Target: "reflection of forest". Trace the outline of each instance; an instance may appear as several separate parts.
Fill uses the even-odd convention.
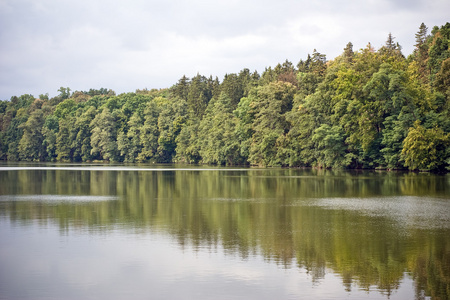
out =
[[[222,246],[229,252],[238,252],[243,257],[259,253],[266,259],[287,267],[295,264],[309,271],[314,280],[322,278],[328,268],[341,275],[345,288],[350,289],[353,281],[366,290],[375,285],[387,294],[397,288],[406,271],[415,279],[418,299],[430,294],[433,299],[448,299],[450,295],[450,230],[448,224],[439,229],[409,227],[385,216],[373,216],[345,209],[325,209],[311,204],[319,198],[347,197],[356,198],[387,196],[421,195],[441,197],[449,194],[448,177],[426,174],[366,173],[354,174],[346,172],[306,170],[186,171],[143,172],[133,171],[65,171],[60,170],[42,171],[0,171],[0,195],[119,195],[120,201],[68,202],[23,201],[1,202],[0,215],[7,215],[13,222],[25,222],[32,220],[58,222],[61,230],[80,227],[92,230],[106,230],[113,227],[166,232],[176,237],[181,245],[189,243],[195,246]]]

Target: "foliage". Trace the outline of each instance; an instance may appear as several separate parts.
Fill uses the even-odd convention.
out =
[[[420,121],[416,121],[413,128],[410,129],[408,134],[404,141],[402,153],[405,159],[405,164],[413,170],[419,169],[442,170],[449,165],[450,153],[449,149],[450,145],[450,134],[445,134],[441,128],[435,128],[427,129],[420,125]]]

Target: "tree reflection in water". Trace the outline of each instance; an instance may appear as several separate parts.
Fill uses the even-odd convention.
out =
[[[448,177],[429,174],[357,172],[280,169],[216,170],[113,170],[14,170],[0,172],[0,215],[8,216],[13,222],[26,222],[32,220],[52,220],[58,222],[61,231],[82,227],[103,231],[114,229],[152,230],[175,237],[181,247],[188,245],[200,248],[213,248],[219,245],[229,254],[238,253],[243,258],[253,255],[261,255],[268,261],[290,268],[296,266],[309,272],[313,280],[321,280],[329,270],[340,275],[345,288],[350,291],[354,284],[367,291],[374,286],[388,296],[398,288],[406,271],[415,281],[417,299],[426,295],[436,299],[448,299],[450,294],[450,192]],[[27,199],[30,195],[51,196],[54,201],[39,201]]]

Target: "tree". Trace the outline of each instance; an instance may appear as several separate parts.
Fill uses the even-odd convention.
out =
[[[180,131],[178,135],[175,140],[176,142],[176,151],[175,161],[179,162],[192,163],[198,163],[201,159],[200,153],[199,132],[199,128],[200,120],[191,118],[187,120],[187,121]]]
[[[441,68],[442,62],[450,57],[449,40],[450,42],[450,23],[448,22],[444,25],[439,28],[435,27],[432,32],[429,45],[427,65],[430,71],[430,82],[432,85],[434,84],[435,74],[438,73]]]
[[[226,93],[230,99],[233,106],[236,107],[240,100],[244,95],[244,84],[241,80],[241,79],[238,75],[233,73],[234,74],[225,74],[223,81],[221,85],[221,93]]]
[[[101,159],[109,161],[115,161],[118,159],[117,144],[116,142],[117,132],[114,119],[109,109],[105,107],[100,114],[99,114],[92,120],[90,124],[91,132],[91,154],[93,158]]]
[[[20,125],[23,130],[23,134],[20,140],[18,149],[19,153],[19,158],[23,160],[28,160],[32,161],[37,160],[43,160],[45,156],[45,150],[43,146],[43,142],[44,138],[42,133],[42,129],[44,122],[43,110],[38,109],[33,111],[30,116],[26,122]]]
[[[58,119],[57,117],[53,115],[49,115],[45,120],[43,127],[42,132],[44,139],[42,144],[46,152],[46,159],[50,161],[53,161],[57,159],[56,148],[57,134],[59,130],[59,126]]]
[[[56,148],[55,152],[58,161],[71,161],[73,158],[73,152],[72,143],[74,139],[74,129],[73,125],[75,121],[74,117],[68,117],[59,120],[59,130],[56,137]]]
[[[68,99],[71,95],[70,93],[71,89],[69,87],[65,88],[64,87],[60,87],[58,90],[59,93],[60,91],[59,97],[63,100]]]
[[[298,82],[296,76],[296,71],[293,64],[290,61],[286,60],[283,64],[279,64],[275,67],[274,71],[276,75],[277,80],[279,81],[288,82],[295,86],[297,86]]]
[[[295,89],[292,84],[278,81],[270,83],[267,85],[259,87],[251,91],[249,95],[251,109],[254,116],[252,127],[253,131],[252,141],[250,147],[250,151],[248,160],[251,164],[258,165],[275,165],[280,163],[276,161],[277,147],[277,140],[289,131],[289,124],[286,119],[285,113],[291,110]]]
[[[406,80],[402,71],[395,70],[390,64],[385,63],[380,68],[378,72],[374,73],[372,77],[363,89],[366,94],[359,112],[359,131],[358,133],[362,148],[368,159],[376,165],[384,163],[379,151],[385,127],[384,122],[386,118],[392,115],[397,116],[405,105],[410,105],[410,100],[406,91]]]
[[[139,128],[141,121],[138,115],[133,115],[134,118],[130,119],[130,129],[127,136],[131,141],[131,152],[138,153],[137,157],[138,161],[144,161],[157,158],[159,132],[158,127],[158,120],[161,110],[154,101],[152,101],[147,103],[143,115],[144,119],[142,124]]]
[[[428,56],[428,51],[429,47],[427,41],[429,38],[428,33],[428,29],[424,23],[421,23],[419,30],[415,35],[416,39],[415,49],[413,54],[414,56],[414,60],[417,62],[419,71],[418,73],[420,78],[424,83],[428,83],[429,69],[427,66]]]
[[[449,149],[450,143],[450,134],[445,134],[441,128],[435,128],[427,129],[420,125],[420,121],[416,121],[413,128],[411,127],[405,140],[404,139],[402,154],[405,160],[405,165],[409,167],[412,170],[422,169],[437,170],[445,170],[449,163],[450,153]]]
[[[344,57],[346,62],[351,63],[353,60],[354,55],[353,48],[353,44],[350,42],[349,42],[344,49]]]
[[[347,148],[344,142],[346,137],[343,129],[339,126],[331,126],[327,124],[323,124],[315,130],[311,140],[315,143],[316,155],[316,162],[318,167],[331,168],[340,168],[347,167],[352,161],[353,157],[353,153],[347,153]]]
[[[180,80],[179,80],[177,84],[174,85],[171,89],[171,95],[173,98],[177,98],[177,97],[186,101],[188,101],[188,96],[189,92],[190,82],[189,78],[184,75],[183,76]]]
[[[235,129],[238,122],[237,118],[233,114],[232,101],[226,93],[222,92],[218,99],[213,99],[209,104],[205,115],[200,124],[198,137],[200,144],[200,149],[199,153],[202,158],[202,162],[211,164],[230,165],[244,162],[240,156],[240,144],[236,134],[235,133]]]
[[[447,99],[447,102],[450,102],[450,58],[447,58],[447,59],[443,61],[441,65],[441,69],[439,71],[436,75],[435,86],[437,91],[441,92]],[[447,107],[448,110],[450,107]]]
[[[91,152],[92,148],[91,143],[91,129],[90,125],[97,113],[97,108],[90,106],[86,111],[82,112],[76,120],[74,126],[74,133],[75,137],[72,143],[74,150],[73,159],[76,161],[88,161],[92,160],[92,156]]]
[[[242,97],[237,107],[233,112],[233,114],[236,118],[236,124],[234,132],[234,138],[238,140],[239,146],[239,153],[238,157],[243,159],[242,160],[243,165],[248,163],[248,157],[250,152],[250,148],[252,136],[254,132],[252,126],[254,119],[254,113],[251,106],[251,98],[247,97]]]
[[[4,140],[7,147],[6,154],[7,160],[14,161],[19,160],[19,143],[22,137],[23,133],[23,128],[22,124],[26,122],[28,118],[27,110],[23,107],[16,110],[17,104],[21,105],[20,104],[20,100],[16,102],[11,101],[11,106],[6,110],[7,117],[3,125],[6,129]]]
[[[406,111],[396,115],[392,115],[387,117],[383,123],[384,127],[382,134],[382,138],[381,142],[382,148],[380,151],[382,155],[384,160],[382,164],[389,169],[400,169],[404,168],[404,158],[401,154],[403,147],[403,142],[407,135],[409,129],[412,125],[415,120],[413,114]]]
[[[415,35],[416,40],[416,44],[415,45],[416,49],[420,49],[420,47],[424,45],[428,37],[428,30],[427,26],[423,23],[420,24],[419,30]]]
[[[380,50],[381,53],[386,55],[389,57],[399,57],[397,58],[403,57],[403,54],[401,52],[402,47],[399,44],[399,43],[394,42],[395,37],[390,33],[389,33],[385,44]]]
[[[304,61],[301,59],[297,65],[298,72],[301,72],[306,73],[310,71],[311,60],[311,56],[312,55],[308,54],[307,59]]]
[[[74,100],[72,99],[67,99],[59,103],[56,107],[54,113],[54,115],[60,119],[62,119],[66,118],[70,115],[73,115],[76,109],[76,104]]]
[[[192,115],[201,119],[209,102],[212,97],[212,91],[208,87],[207,83],[207,79],[203,76],[198,74],[193,78],[192,78],[187,97],[187,103]]]
[[[311,59],[310,67],[310,71],[315,74],[319,76],[324,76],[327,68],[326,61],[326,55],[324,54],[319,53],[315,48],[314,50]]]
[[[176,139],[186,121],[188,110],[188,103],[177,98],[173,99],[167,99],[160,104],[161,111],[159,114],[157,121],[157,126],[159,133],[158,139],[157,162],[171,162],[176,153],[175,150],[177,146]]]

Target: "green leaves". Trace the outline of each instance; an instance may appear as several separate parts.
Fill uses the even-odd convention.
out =
[[[450,147],[450,134],[445,134],[442,129],[438,128],[427,129],[420,125],[420,121],[416,121],[413,127],[409,130],[408,134],[403,143],[403,147],[402,154],[405,160],[405,164],[413,170],[421,169],[436,170],[443,170],[447,167],[450,156],[449,145]]]
[[[249,162],[256,165],[276,165],[277,143],[277,139],[289,131],[289,124],[286,119],[286,113],[291,110],[295,89],[291,83],[276,81],[264,86],[259,87],[251,91],[249,95],[250,105],[251,111],[254,115],[252,127],[253,131],[252,140],[250,147]]]
[[[116,141],[117,137],[117,132],[114,119],[111,113],[108,108],[104,108],[101,113],[94,118],[90,124],[91,130],[91,144],[92,148],[90,152],[93,157],[99,159],[110,161],[117,161],[118,158],[117,145]]]
[[[317,152],[316,162],[318,167],[331,168],[342,168],[346,167],[350,164],[353,157],[352,153],[347,153],[347,148],[345,144],[345,133],[341,126],[331,126],[327,124],[323,124],[314,131],[314,135],[312,136],[312,140],[315,144],[315,148]]]
[[[207,111],[199,126],[199,132],[198,139],[200,147],[199,154],[202,158],[202,162],[209,164],[229,165],[243,163],[244,161],[240,158],[239,136],[235,134],[238,120],[232,113],[232,99],[225,93],[223,91],[217,100],[213,100],[209,103]]]
[[[19,146],[18,150],[20,154],[20,158],[23,160],[41,160],[45,153],[45,149],[43,147],[43,141],[44,137],[42,133],[42,129],[44,122],[44,118],[42,110],[35,110],[28,119],[26,123],[21,124],[20,126],[23,130],[23,135],[19,142]]]

